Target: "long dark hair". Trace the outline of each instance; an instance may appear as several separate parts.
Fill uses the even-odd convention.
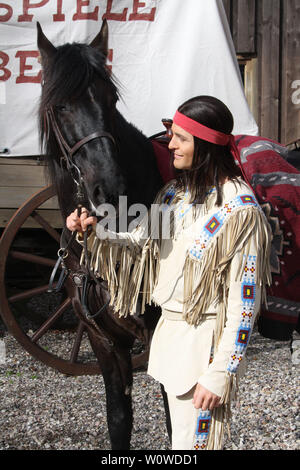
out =
[[[196,137],[194,137],[194,155],[191,169],[187,170],[175,170],[177,188],[180,190],[188,189],[191,195],[191,202],[198,204],[202,204],[205,200],[208,191],[212,186],[216,187],[217,193],[217,199],[216,204],[221,206],[222,198],[221,183],[227,178],[234,181],[241,173],[228,147],[213,144]],[[224,103],[215,97],[209,96],[197,96],[183,103],[178,109],[178,111],[190,118],[212,129],[228,134],[232,132],[234,120],[230,111]]]

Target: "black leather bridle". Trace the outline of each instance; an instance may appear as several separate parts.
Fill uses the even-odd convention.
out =
[[[61,132],[57,123],[53,109],[51,106],[47,108],[45,115],[45,124],[48,134],[51,126],[54,133],[58,144],[62,152],[61,161],[64,160],[67,170],[70,171],[72,177],[77,186],[78,192],[80,195],[83,194],[83,188],[84,182],[79,167],[75,163],[73,158],[76,153],[86,144],[96,139],[101,138],[108,138],[116,147],[116,143],[114,137],[108,132],[102,130],[100,131],[96,131],[83,138],[77,142],[74,146],[70,147],[66,140],[63,136]]]
[[[58,251],[58,258],[50,278],[49,283],[48,292],[59,292],[68,276],[71,275],[76,287],[81,290],[80,302],[82,310],[87,319],[92,319],[99,315],[106,307],[109,303],[109,301],[102,306],[96,313],[92,315],[89,310],[87,304],[88,285],[94,277],[91,273],[89,262],[89,257],[87,247],[87,231],[84,235],[84,244],[83,248],[85,253],[85,258],[87,262],[87,273],[77,272],[72,272],[67,267],[64,260],[68,255],[68,248],[73,241],[76,233],[73,233],[65,247],[62,246],[62,241],[64,234],[63,230],[60,247]],[[86,144],[97,138],[107,138],[111,140],[114,145],[116,145],[115,140],[111,134],[105,131],[96,131],[81,139],[72,147],[67,143],[60,130],[56,120],[54,112],[52,107],[48,107],[45,114],[45,125],[46,133],[49,139],[49,132],[51,126],[62,153],[60,161],[63,160],[74,181],[77,186],[77,191],[76,195],[78,204],[78,214],[80,217],[81,205],[84,199],[84,181],[79,168],[75,163],[73,158],[76,153]],[[54,288],[54,279],[60,266],[62,270],[56,286]]]

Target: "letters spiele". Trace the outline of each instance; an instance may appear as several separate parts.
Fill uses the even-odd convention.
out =
[[[119,9],[117,0],[76,0],[76,11],[72,15],[72,21],[99,21],[103,19],[122,22],[129,21],[147,21],[151,22],[155,21],[156,7],[149,6],[149,0],[144,2],[137,0],[128,1],[129,6]],[[39,18],[36,18],[38,9],[42,8],[48,4],[50,0],[23,0],[21,14],[15,15],[14,12],[13,1],[4,3],[0,2],[0,23],[8,22],[13,19],[16,22],[20,23],[33,22]],[[34,75],[27,73],[38,66],[38,58],[39,54],[37,50],[18,50],[15,55],[15,59],[18,60],[18,67],[19,73],[16,79],[16,84],[25,83],[41,83],[41,71]],[[0,81],[6,81],[10,79],[12,74],[9,66],[10,58],[4,51],[0,51]],[[53,22],[62,22],[66,21],[66,12],[64,12],[64,0],[56,0],[56,6],[52,14],[52,18]],[[110,50],[108,60],[112,60],[114,51]]]

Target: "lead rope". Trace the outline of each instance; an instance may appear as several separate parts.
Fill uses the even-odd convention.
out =
[[[70,271],[66,266],[64,260],[68,255],[68,248],[71,243],[75,238],[77,232],[73,232],[73,233],[68,242],[66,247],[60,247],[57,253],[58,258],[54,267],[51,274],[47,291],[49,293],[53,292],[57,293],[61,290],[68,275]],[[57,283],[54,288],[54,282],[56,274],[61,265],[62,270]]]
[[[67,267],[64,260],[68,257],[68,248],[75,238],[77,232],[73,232],[66,246],[64,247],[60,247],[58,251],[58,258],[54,267],[51,274],[47,291],[49,293],[56,293],[60,292],[68,276],[71,272]],[[90,278],[91,280],[90,269],[89,256],[87,248],[87,242],[88,232],[84,232],[84,245],[85,259],[88,260],[86,267],[88,271],[88,274],[84,274],[80,277],[81,281],[81,294],[80,291],[80,286],[75,284],[78,291],[79,297],[83,312],[87,319],[92,319],[96,317],[110,304],[108,300],[95,314],[91,314],[88,305],[88,294],[90,286]],[[57,272],[60,267],[62,268],[57,284],[55,286],[55,279]],[[82,208],[78,207],[78,211]]]
[[[91,274],[90,259],[88,251],[88,245],[87,241],[88,237],[88,231],[85,231],[84,234],[83,246],[84,254],[86,262],[86,267],[88,274],[83,275],[82,281],[82,285],[81,296],[79,292],[80,301],[83,312],[87,319],[93,319],[99,315],[108,305],[109,301],[106,302],[95,314],[91,314],[88,305],[88,294],[90,286],[90,281],[92,278]],[[81,193],[80,195],[78,191],[77,195],[79,202],[77,209],[79,218],[80,217],[82,208],[81,201],[82,203]],[[83,194],[83,191],[80,192]],[[79,286],[78,289],[79,291]]]
[[[51,122],[53,131],[62,153],[62,158],[65,162],[68,170],[71,174],[73,180],[76,184],[77,188],[78,214],[80,217],[84,197],[83,182],[79,168],[74,163],[72,160],[73,155],[84,145],[94,139],[104,137],[108,138],[116,145],[114,138],[110,133],[103,131],[97,131],[85,137],[78,142],[71,148],[64,138],[57,124],[52,107],[46,110],[44,117],[44,123],[47,139],[49,139],[50,127]],[[66,266],[64,260],[68,255],[68,248],[76,236],[74,231],[68,242],[66,247],[61,247],[58,251],[58,258],[50,277],[48,288],[47,292],[60,292],[67,277],[71,272]],[[87,244],[87,232],[84,233],[84,246],[85,258],[87,261],[87,266],[88,273],[78,277],[79,283],[82,281],[81,303],[83,311],[88,319],[96,318],[108,305],[109,301],[104,304],[96,313],[92,315],[87,306],[88,292],[90,285],[90,279],[92,279]],[[54,288],[54,281],[57,271],[61,265],[62,271],[60,275],[56,286]],[[77,178],[72,174],[75,168],[77,174]],[[76,286],[79,291],[79,285]]]

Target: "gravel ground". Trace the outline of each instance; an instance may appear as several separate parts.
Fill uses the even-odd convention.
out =
[[[74,377],[66,376],[31,357],[16,341],[12,336],[6,333],[0,341],[1,346],[5,345],[5,356],[2,349],[0,365],[0,382],[1,398],[0,421],[0,450],[89,450],[110,449],[105,414],[105,394],[102,376],[82,376]],[[299,415],[299,365],[292,365],[289,342],[274,341],[262,337],[254,330],[248,350],[248,374],[240,381],[239,400],[233,408],[231,428],[231,440],[226,438],[224,450],[295,450],[300,448]],[[163,406],[159,385],[142,370],[134,373],[133,401],[134,407],[134,425],[132,439],[132,450],[166,450],[170,448],[165,427]],[[56,331],[47,335],[47,347],[53,350],[69,350],[72,342],[73,333]]]

